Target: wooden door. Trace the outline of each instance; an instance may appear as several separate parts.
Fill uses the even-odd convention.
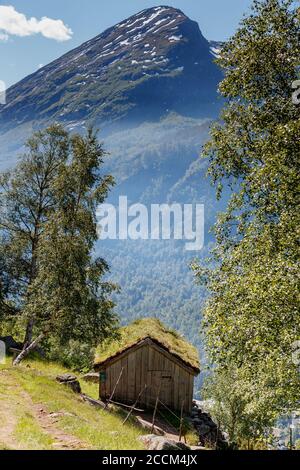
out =
[[[172,375],[169,371],[164,372],[160,371],[149,371],[147,383],[148,383],[147,398],[147,406],[154,407],[158,394],[159,394],[159,400],[168,406],[172,406],[173,402],[173,395],[174,383]]]

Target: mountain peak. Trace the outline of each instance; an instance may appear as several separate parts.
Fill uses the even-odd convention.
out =
[[[10,126],[12,122],[22,124],[26,122],[35,121],[46,123],[53,120],[81,127],[89,122],[102,127],[111,123],[157,118],[173,111],[189,115],[195,113],[207,116],[207,109],[211,109],[211,103],[215,101],[217,85],[221,77],[217,68],[213,62],[214,58],[209,42],[204,38],[197,23],[188,18],[181,10],[167,6],[160,6],[144,10],[122,21],[53,62],[47,65],[9,89],[7,95],[7,103],[0,111],[0,124],[4,127]]]
[[[107,40],[104,47],[115,51],[121,47],[126,47],[135,49],[139,47],[139,44],[144,43],[148,39],[154,48],[156,45],[157,41],[168,43],[180,42],[188,33],[187,29],[181,28],[187,23],[193,24],[200,33],[198,25],[190,20],[181,10],[167,6],[160,6],[143,10],[119,23],[98,36],[94,40]]]
[[[135,20],[140,21],[138,20],[143,20],[147,22],[146,24],[154,24],[158,20],[162,19],[169,15],[174,18],[175,17],[181,17],[185,19],[189,18],[179,9],[165,5],[160,6],[148,8],[141,11],[135,14],[115,26],[119,27],[127,24]]]

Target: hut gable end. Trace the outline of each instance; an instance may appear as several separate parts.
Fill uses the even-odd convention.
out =
[[[191,367],[191,365],[182,360],[182,358],[176,355],[169,352],[167,348],[166,348],[156,340],[151,338],[152,337],[148,337],[120,351],[103,361],[95,363],[94,368],[97,372],[104,369],[125,357],[126,356],[145,346],[150,346],[154,350],[159,351],[160,354],[164,355],[169,358],[169,361],[176,362],[181,367],[185,368],[192,374],[196,376],[199,372],[199,369],[195,367]],[[152,356],[155,357],[155,355]],[[150,366],[153,367],[153,365]]]
[[[182,406],[186,413],[191,412],[193,395],[194,378],[199,372],[199,362],[197,350],[181,336],[177,333],[168,329],[158,320],[149,318],[139,320],[126,327],[121,328],[119,337],[115,341],[103,345],[98,351],[98,357],[95,362],[95,370],[99,372],[99,396],[101,400],[110,400],[127,405],[133,405],[138,398],[138,406],[145,408],[153,408],[157,399],[171,409],[180,410]]]

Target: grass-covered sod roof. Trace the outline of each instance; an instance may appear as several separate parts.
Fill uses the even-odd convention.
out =
[[[95,366],[99,366],[108,360],[124,352],[144,339],[149,338],[157,342],[170,353],[176,356],[189,366],[199,371],[200,366],[198,352],[196,348],[176,332],[164,326],[162,322],[154,318],[143,318],[135,321],[127,326],[120,328],[118,339],[107,341],[96,349]]]

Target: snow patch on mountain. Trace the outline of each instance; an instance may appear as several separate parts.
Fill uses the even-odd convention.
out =
[[[178,36],[172,35],[174,36],[172,36],[168,38],[170,42],[171,41],[179,41],[181,40],[183,36],[182,35]]]
[[[214,41],[210,41],[210,51],[213,56],[213,57],[218,58],[220,57],[220,54],[223,47],[225,43],[224,42]]]

